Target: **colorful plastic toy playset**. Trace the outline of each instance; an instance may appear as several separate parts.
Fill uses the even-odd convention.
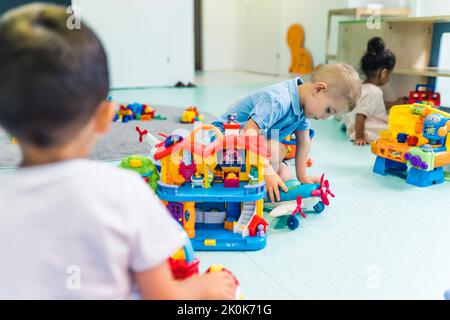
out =
[[[166,120],[167,118],[159,115],[155,115],[156,111],[149,106],[151,105],[139,103],[134,103],[132,104],[121,104],[119,108],[114,117],[113,121],[126,123],[130,121],[135,120],[148,121],[153,119],[156,120]]]
[[[378,174],[385,175],[389,172],[407,172],[406,182],[416,186],[425,187],[445,182],[444,168],[450,164],[450,114],[434,108],[428,105],[413,104],[411,105],[401,105],[392,107],[389,116],[389,130],[381,132],[380,139],[371,144],[371,150],[377,157],[373,171]]]
[[[145,130],[136,127],[140,142],[146,141],[151,145],[150,159],[140,156],[129,156],[122,161],[121,166],[138,172],[151,186],[176,220],[181,224],[190,239],[195,250],[221,251],[240,250],[259,250],[265,247],[268,224],[263,217],[264,207],[269,208],[270,204],[263,204],[266,197],[264,175],[264,162],[268,156],[264,136],[242,136],[240,125],[232,114],[224,125],[224,134],[213,125],[203,125],[196,128],[187,136],[158,134],[164,138],[162,142]],[[296,180],[287,181],[288,193],[281,192],[281,204],[271,212],[272,216],[290,215],[286,225],[291,229],[296,229],[299,225],[296,213],[304,214],[303,210],[321,213],[329,203],[328,196],[335,197],[329,188],[329,183],[322,175],[321,184],[301,184]]]
[[[190,136],[184,139],[178,137],[174,142],[169,135],[164,144],[160,146],[154,156],[155,160],[161,160],[161,179],[158,183],[158,189],[157,194],[166,205],[176,220],[180,222],[191,239],[195,250],[257,250],[263,248],[266,244],[266,229],[267,223],[263,217],[263,209],[265,193],[263,171],[263,157],[267,155],[264,139],[260,137],[239,136],[236,123],[225,124],[225,136],[213,125],[204,125],[195,129]],[[210,131],[216,135],[216,139],[208,145],[202,144],[203,134]],[[199,132],[202,137],[196,139]]]

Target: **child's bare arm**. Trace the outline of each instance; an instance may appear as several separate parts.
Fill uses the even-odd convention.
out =
[[[154,268],[143,272],[139,272],[134,274],[142,299],[174,300],[175,299],[191,300],[198,299],[216,299],[220,300],[227,299],[234,299],[236,288],[234,278],[229,274],[225,272],[210,273],[202,275],[195,275],[185,280],[177,281],[173,279],[168,263],[165,262]]]
[[[266,184],[266,189],[269,196],[271,202],[280,201],[280,193],[279,189],[281,188],[286,193],[288,190],[285,184],[281,178],[273,168],[269,161],[264,157],[264,176]],[[244,127],[243,131],[245,135],[259,135],[259,127],[255,121],[250,118]]]
[[[259,135],[259,131],[260,129],[258,125],[254,120],[250,119],[249,119],[245,125],[243,129],[244,134],[253,136],[254,135]]]
[[[354,144],[361,146],[369,143],[365,137],[365,132],[364,134],[365,128],[365,122],[367,117],[363,114],[356,114],[355,117],[356,117],[355,122],[355,139]]]
[[[295,158],[296,172],[298,180],[302,183],[320,183],[320,177],[309,177],[306,172],[307,162],[309,154],[311,143],[310,135],[309,134],[309,130],[302,131],[300,130],[295,130],[296,140],[296,154]]]

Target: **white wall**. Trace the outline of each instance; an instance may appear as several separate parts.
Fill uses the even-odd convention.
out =
[[[202,45],[203,69],[208,71],[215,70],[232,70],[237,69],[239,46],[239,11],[238,7],[241,0],[206,0],[202,2]]]
[[[332,8],[347,8],[347,0],[320,0],[320,3],[307,0],[203,0],[202,36],[203,40],[203,58],[204,70],[231,70],[235,69],[257,71],[268,73],[287,74],[290,63],[290,53],[286,43],[286,36],[289,26],[294,23],[299,23],[303,25],[306,34],[305,45],[307,49],[311,51],[315,64],[324,63],[328,10]]]
[[[419,16],[435,16],[450,15],[450,1],[448,0],[416,0],[417,4],[416,5],[416,15]]]
[[[172,85],[180,80],[184,82],[193,81],[194,73],[194,45],[193,0],[73,0],[73,3],[81,7],[81,16],[99,35],[108,53],[111,75],[111,86],[115,88]]]
[[[328,12],[330,9],[347,8],[347,0],[329,0],[311,1],[281,0],[282,12],[281,25],[282,35],[282,42],[280,46],[280,55],[279,74],[287,74],[291,59],[291,55],[286,42],[286,34],[290,25],[294,23],[299,23],[305,28],[305,47],[312,53],[314,66],[325,62],[325,51],[327,30]]]

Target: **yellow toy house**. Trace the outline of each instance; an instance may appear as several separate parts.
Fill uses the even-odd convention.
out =
[[[239,123],[224,123],[225,135],[212,125],[204,125],[195,129],[187,138],[176,136],[168,137],[155,153],[154,158],[161,161],[161,178],[158,184],[157,194],[163,201],[175,219],[182,224],[196,250],[258,250],[265,247],[267,222],[263,219],[263,205],[265,193],[264,170],[264,158],[267,154],[264,138],[259,136],[239,136]],[[208,144],[201,143],[197,136],[210,131],[215,134],[215,140]]]

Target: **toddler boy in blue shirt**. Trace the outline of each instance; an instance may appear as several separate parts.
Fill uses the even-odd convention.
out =
[[[266,135],[268,142],[268,149],[271,155],[270,160],[265,166],[265,173],[266,188],[271,201],[280,200],[279,189],[288,192],[284,182],[292,178],[288,167],[283,161],[286,154],[286,147],[281,141],[295,132],[296,139],[296,149],[295,164],[297,177],[301,183],[318,183],[321,179],[317,177],[311,177],[306,174],[306,165],[311,143],[309,123],[308,118],[318,120],[325,120],[331,115],[341,114],[350,111],[356,103],[361,93],[361,84],[357,72],[349,65],[337,63],[323,66],[312,74],[310,81],[304,82],[299,78],[288,80],[269,86],[245,96],[229,107],[225,114],[221,115],[221,121],[212,123],[223,131],[223,121],[227,122],[229,115],[234,115],[246,135]]]

